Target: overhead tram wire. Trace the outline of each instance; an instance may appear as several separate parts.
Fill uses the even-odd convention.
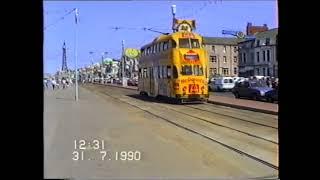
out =
[[[52,11],[44,11],[44,14],[48,15],[49,14],[60,14],[68,12],[68,10],[56,10]]]
[[[44,26],[44,30],[45,30],[49,27],[56,24],[61,21],[65,19],[65,17],[66,17],[72,13],[73,11],[74,13],[75,8],[71,10],[67,13],[58,19],[53,23],[50,24],[45,27]]]
[[[210,1],[205,1],[203,5],[198,9],[197,9],[191,13],[188,14],[180,17],[179,18],[183,19],[187,18],[191,18],[195,17],[195,16],[209,5],[213,3],[212,1],[214,1],[215,5],[218,0],[208,0]],[[222,0],[221,1],[222,3]]]
[[[110,28],[116,30],[114,31],[123,30],[142,30],[147,31],[147,30],[149,31],[158,33],[166,35],[170,34],[171,33],[162,32],[151,28],[143,27],[138,28],[128,27],[123,27],[115,26],[117,27],[112,27]],[[164,30],[168,30],[169,32],[169,29],[161,29]]]

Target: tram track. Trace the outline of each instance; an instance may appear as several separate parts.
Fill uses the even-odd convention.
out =
[[[259,125],[262,126],[268,127],[271,128],[278,129],[278,127],[273,126],[261,123],[251,121],[243,118],[235,117],[235,116],[222,113],[221,113],[214,111],[210,110],[202,109],[198,107],[196,107],[192,105],[185,105],[185,107],[187,107],[200,110],[203,111],[204,111],[215,114],[227,117],[235,119],[246,122]],[[203,103],[205,104],[203,105],[212,106],[212,104],[207,103]]]
[[[119,97],[117,97],[107,92],[98,90],[100,91],[99,92],[107,96],[123,103],[129,104],[129,105],[139,109],[153,116],[161,119],[175,126],[183,129],[192,133],[200,136],[211,141],[219,144],[228,149],[250,158],[263,164],[274,169],[278,170],[278,166],[275,165],[263,159],[250,154],[240,149],[231,146],[216,139],[211,137],[200,131],[195,130],[189,127],[182,125],[179,123],[173,121],[168,118],[161,116],[155,113],[147,109],[149,108],[144,108],[136,104],[127,101]],[[208,120],[204,120],[198,117],[194,117],[192,118],[200,119],[205,122],[208,123],[218,126],[222,127],[248,135],[252,137],[272,143],[277,145],[278,143],[255,135],[244,132],[242,132],[236,129],[221,125],[216,123],[208,122]],[[171,108],[172,111],[182,114],[182,112],[180,112]],[[184,115],[190,116],[192,115],[184,113],[186,114]]]
[[[248,120],[248,118],[241,118],[236,116],[247,116],[245,115],[246,111],[234,114],[236,113],[226,110],[223,111],[227,111],[225,113],[221,113],[211,109],[214,108],[220,110],[222,109],[219,106],[208,103],[203,103],[203,105],[211,108],[210,109],[210,110],[202,108],[201,108],[200,109],[198,104],[197,107],[195,105],[185,104],[184,103],[184,107],[186,107],[199,110],[226,117],[235,119],[241,121],[254,124],[271,128],[278,130],[278,128],[275,124],[277,120],[276,118],[271,121],[273,122],[269,121],[268,123],[264,122],[255,122],[251,120]],[[136,90],[132,89],[121,89],[121,91],[130,92],[136,92]],[[153,99],[154,102],[160,102],[162,101],[155,100]],[[266,114],[258,113],[264,115]],[[271,117],[275,115],[270,115]],[[256,119],[254,120],[258,120],[260,119]],[[97,85],[101,86],[98,84],[97,84]],[[116,88],[118,87],[113,87]],[[269,115],[268,113],[267,116]],[[204,106],[202,106],[200,105],[202,107]],[[255,113],[254,111],[253,113]]]
[[[219,115],[230,118],[242,121],[249,123],[250,123],[266,127],[275,129],[279,129],[276,127],[272,126],[261,123],[259,123],[251,121],[241,118],[236,117],[231,115],[229,115],[222,113],[217,112],[203,109],[196,107],[195,107],[191,105],[185,105],[185,107],[187,107],[203,111]],[[209,103],[208,105],[210,105]]]
[[[232,130],[245,134],[249,136],[257,138],[271,143],[279,145],[278,144],[278,142],[273,141],[256,135],[243,131],[227,126],[217,123],[213,122],[203,118],[192,115],[175,109],[174,108],[170,108],[166,106],[161,106],[164,107],[165,107],[173,111],[189,116],[200,120],[214,125],[226,128]]]

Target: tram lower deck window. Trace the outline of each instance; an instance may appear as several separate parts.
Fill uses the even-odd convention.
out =
[[[190,65],[184,65],[186,66],[182,66],[182,69],[181,74],[184,75],[192,75],[192,66]]]
[[[173,66],[173,78],[178,78],[178,71],[176,66]]]
[[[184,75],[191,75],[202,76],[203,74],[203,67],[199,65],[193,65],[195,66],[189,65],[186,65],[182,66],[181,74]]]

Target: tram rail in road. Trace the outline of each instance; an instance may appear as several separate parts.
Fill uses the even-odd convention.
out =
[[[231,142],[231,146],[229,140],[229,144],[221,141],[221,138],[220,140],[216,138],[212,137],[203,131],[189,126],[189,127],[180,122],[177,122],[167,118],[159,115],[142,106],[141,106],[135,102],[130,102],[104,91],[102,93],[118,101],[128,104],[165,121],[175,126],[183,129],[194,134],[198,135],[211,141],[217,143],[230,150],[238,153],[254,160],[263,164],[276,170],[278,170],[278,166],[277,163],[271,162],[266,159],[270,159],[268,158],[262,158],[260,153],[250,153],[246,152],[243,148],[235,147],[234,147]],[[265,141],[265,143],[269,143],[273,144],[272,146],[273,148],[275,144],[277,148],[278,146],[278,142],[268,139],[236,129],[219,124],[208,121],[202,118],[196,117],[192,117],[197,119],[213,125],[218,126],[229,129],[230,130],[247,135],[253,138],[258,142]],[[262,125],[264,124],[258,124],[263,126],[266,128],[272,128],[276,130],[277,130],[277,128],[266,126]],[[181,114],[182,113],[178,111],[171,108],[171,110],[175,111]],[[190,114],[183,113],[186,114],[184,115],[191,116]],[[275,153],[274,156],[278,156]]]

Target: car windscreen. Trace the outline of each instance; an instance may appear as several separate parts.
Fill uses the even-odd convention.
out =
[[[224,79],[224,83],[233,83],[233,80],[231,79]]]

